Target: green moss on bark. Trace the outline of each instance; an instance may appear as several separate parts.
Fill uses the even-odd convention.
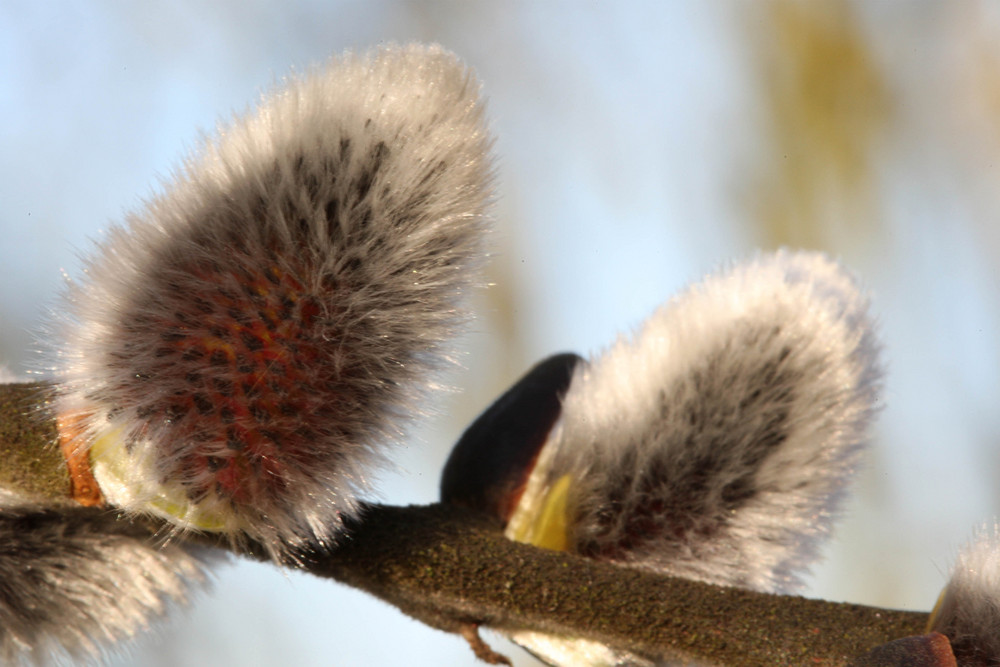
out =
[[[51,387],[42,383],[0,384],[0,483],[0,487],[34,499],[68,503],[69,477],[65,461],[58,444],[55,422],[49,411]]]

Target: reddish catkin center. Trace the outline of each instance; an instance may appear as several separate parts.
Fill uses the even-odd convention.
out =
[[[263,496],[280,496],[288,481],[289,466],[299,475],[307,472],[319,453],[310,445],[315,436],[306,417],[319,411],[322,394],[314,388],[315,370],[322,354],[315,325],[321,313],[320,305],[296,276],[274,264],[257,269],[206,264],[189,268],[193,290],[173,296],[172,316],[153,323],[161,333],[151,374],[175,374],[183,367],[186,391],[168,397],[158,411],[174,437],[164,442],[166,459],[174,462],[175,479],[183,480],[188,496],[196,502],[211,493],[238,503]]]

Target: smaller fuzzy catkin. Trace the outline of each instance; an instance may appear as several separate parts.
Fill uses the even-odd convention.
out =
[[[6,505],[11,500],[5,495],[0,498],[0,661],[4,664],[47,664],[53,658],[80,661],[94,657],[113,643],[131,639],[144,630],[173,603],[182,603],[205,581],[205,567],[218,557],[210,557],[203,547],[178,543],[157,544],[151,541],[149,533],[118,520],[113,515],[80,508],[55,508],[26,504]]]
[[[506,523],[505,533],[510,539],[633,567],[716,584],[773,592],[794,591],[827,536],[878,406],[881,374],[877,343],[866,297],[848,271],[820,253],[781,251],[713,273],[661,306],[632,337],[625,337],[587,362],[574,355],[557,355],[536,366],[477,419],[454,448],[442,477],[442,501],[489,511]],[[520,630],[509,634],[513,640],[552,665],[653,665],[647,659],[588,640]]]
[[[543,450],[507,533],[518,532],[535,504],[566,483],[567,549],[588,556],[712,583],[773,592],[794,591],[829,530],[877,406],[880,375],[877,344],[864,295],[850,275],[836,263],[819,253],[781,251],[722,271],[687,289],[657,310],[634,336],[622,339],[588,363],[578,364],[564,397],[561,417]]]
[[[61,422],[74,428],[76,448],[86,450],[106,501],[131,513],[154,513],[181,528],[221,532],[238,542],[249,536],[281,559],[295,546],[334,541],[346,517],[353,515],[386,446],[399,438],[435,371],[449,355],[444,344],[464,319],[457,303],[476,278],[491,182],[490,145],[477,84],[469,70],[439,46],[388,46],[363,55],[346,55],[317,70],[291,76],[262,98],[257,109],[226,124],[182,165],[162,192],[108,233],[65,299],[68,315],[58,325],[58,411]]]
[[[962,549],[953,568],[951,577],[931,617],[928,630],[940,632],[948,637],[959,665],[974,667],[985,667],[1000,664],[1000,524],[980,528],[972,541]]]

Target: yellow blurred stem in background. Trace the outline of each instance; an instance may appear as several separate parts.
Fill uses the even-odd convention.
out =
[[[855,10],[841,2],[806,3],[774,0],[767,5],[768,20],[748,22],[752,30],[751,51],[756,55],[764,127],[758,167],[745,170],[751,180],[744,191],[748,215],[755,220],[766,245],[825,249],[867,241],[879,225],[877,157],[891,124],[892,93]]]

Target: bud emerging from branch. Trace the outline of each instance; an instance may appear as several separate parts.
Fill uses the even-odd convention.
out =
[[[538,365],[471,426],[452,453],[442,483],[442,500],[481,508],[502,518],[510,539],[711,583],[782,593],[799,586],[799,575],[815,559],[818,541],[826,537],[875,411],[880,375],[876,343],[865,300],[851,276],[824,255],[783,251],[731,268],[689,288],[656,311],[635,336],[622,339],[590,363],[562,354]],[[623,660],[645,665],[640,657],[622,655],[592,642],[554,638],[537,633],[519,633],[513,638],[556,664],[601,664]],[[562,408],[523,410],[522,402],[539,392]],[[489,463],[499,450],[518,465]]]
[[[734,267],[696,284],[661,307],[632,339],[621,339],[602,356],[577,369],[563,403],[562,421],[541,458],[551,461],[545,474],[524,494],[546,496],[567,476],[572,480],[566,502],[571,521],[567,537],[572,551],[712,583],[778,592],[798,587],[798,574],[815,558],[817,542],[827,536],[845,485],[851,475],[878,400],[879,368],[876,343],[865,300],[852,278],[839,266],[820,254],[781,252]]]
[[[940,632],[949,638],[959,664],[977,667],[1000,664],[1000,526],[995,524],[979,530],[973,541],[960,552],[947,587],[942,593],[929,622],[929,630]]]
[[[61,331],[58,410],[63,423],[74,424],[74,446],[86,450],[105,499],[131,512],[151,512],[181,527],[251,536],[279,556],[291,545],[335,538],[345,516],[357,512],[357,494],[368,488],[370,471],[413,412],[431,374],[448,355],[442,345],[463,320],[456,303],[474,279],[489,196],[489,146],[477,85],[469,71],[440,47],[389,47],[333,61],[327,68],[288,78],[281,87],[265,95],[255,111],[234,120],[185,162],[164,191],[110,232],[88,264],[85,278],[68,292],[71,317]]]

